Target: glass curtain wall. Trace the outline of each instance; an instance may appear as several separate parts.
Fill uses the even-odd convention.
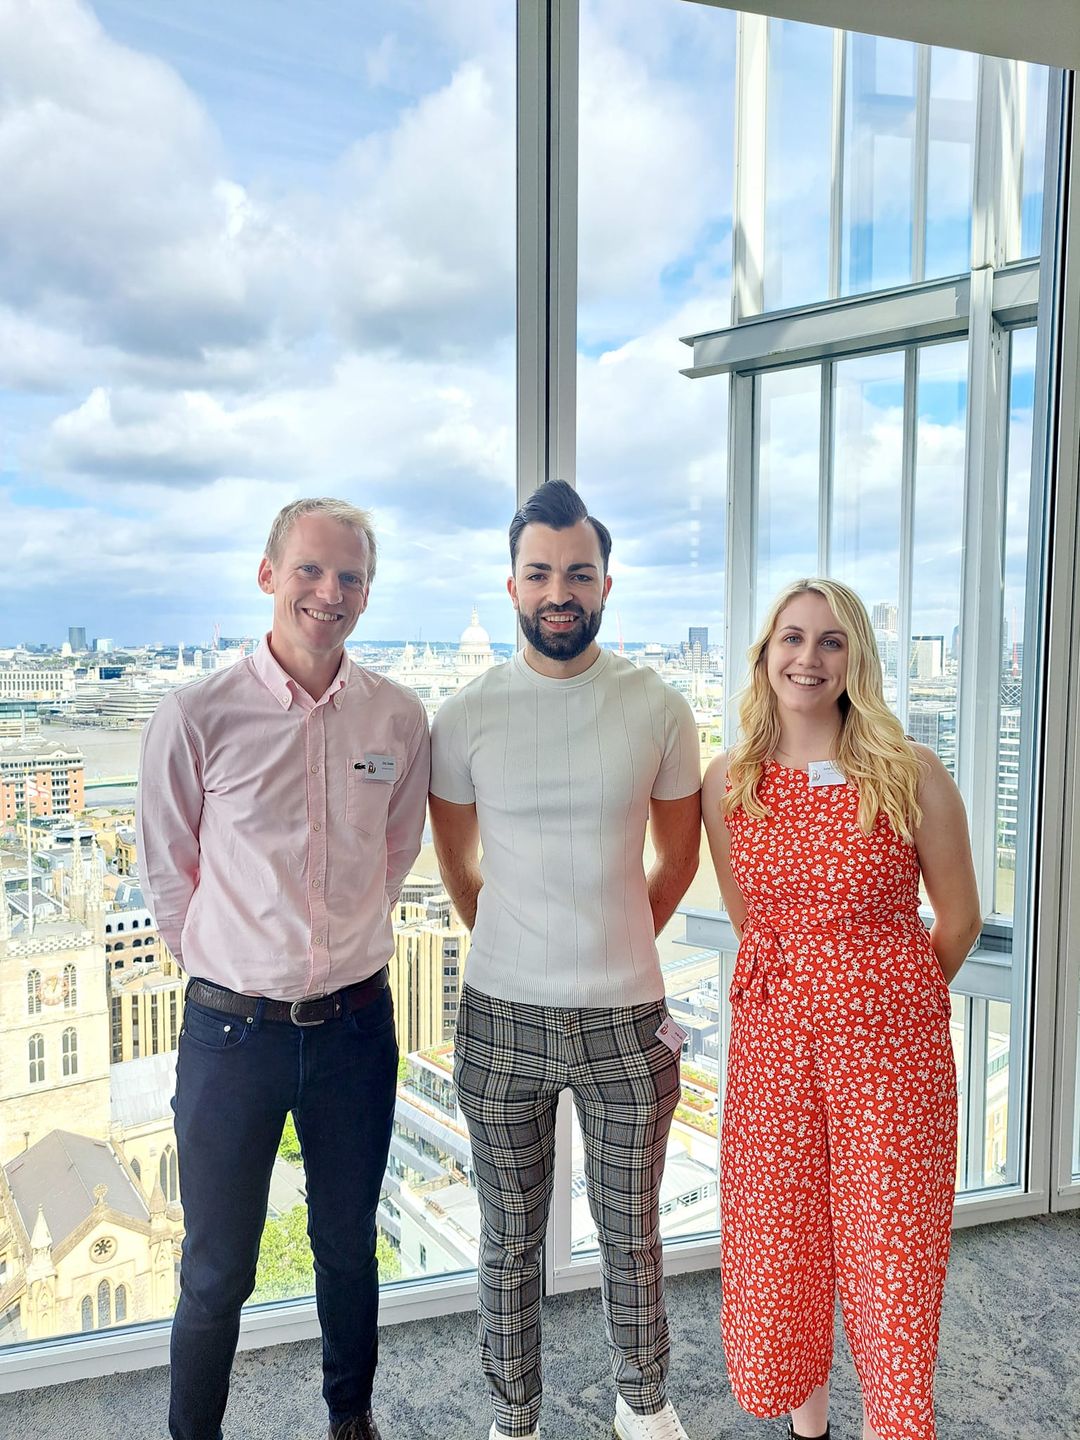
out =
[[[373,510],[380,543],[379,573],[348,653],[415,690],[432,715],[447,694],[512,653],[515,629],[505,595],[505,529],[515,508],[515,39],[513,6],[352,4],[326,26],[287,6],[186,4],[182,23],[166,0],[63,0],[9,11],[0,28],[0,518],[6,560],[0,578],[0,863],[4,879],[0,998],[0,1346],[168,1318],[183,1227],[170,1104],[184,979],[155,928],[140,887],[132,822],[140,730],[164,693],[249,655],[268,627],[269,609],[254,580],[275,511],[301,494],[335,494]],[[384,1282],[446,1276],[475,1266],[477,1219],[467,1140],[450,1089],[453,1029],[469,937],[442,891],[428,835],[397,909],[392,977],[402,1055],[397,1119],[379,1219],[379,1259]],[[312,1293],[303,1172],[291,1121],[278,1150],[253,1304]]]
[[[729,12],[644,0],[583,0],[580,8],[576,484],[587,504],[613,531],[612,587],[600,640],[638,666],[649,666],[687,697],[696,714],[703,767],[722,744],[725,559],[726,396],[690,393],[680,375],[680,335],[729,303],[735,16]],[[670,1011],[689,1034],[683,1057],[683,1095],[673,1126],[661,1199],[662,1232],[667,1242],[715,1232],[718,1223],[717,1152],[722,1003],[717,949],[689,941],[683,916],[675,915],[658,940]],[[580,1137],[574,1115],[564,1136],[570,1143],[569,1257],[591,1268],[596,1256],[596,1231],[586,1201]],[[684,903],[716,909],[716,886],[703,837],[701,866]]]
[[[1047,76],[1041,69],[867,36],[832,35],[783,21],[744,16],[740,22],[742,175],[735,226],[746,241],[736,252],[736,326],[692,335],[694,384],[727,375],[732,419],[729,533],[752,540],[736,573],[737,545],[730,556],[727,684],[734,689],[744,649],[778,587],[802,575],[825,572],[853,584],[868,604],[882,660],[888,701],[913,737],[931,747],[962,786],[978,854],[985,923],[976,952],[953,986],[953,1034],[962,1092],[957,1186],[972,1198],[1025,1183],[1027,1034],[1032,996],[1029,941],[1030,885],[1036,684],[1024,681],[1024,636],[1044,624],[1040,550],[1029,542],[1045,497],[1031,492],[1038,228],[1030,214],[1045,147]],[[808,234],[807,263],[797,284],[781,262],[801,241]],[[791,157],[778,155],[787,136],[802,160],[807,194],[800,194]],[[979,295],[975,275],[996,263],[992,294]],[[804,132],[793,138],[795,99],[806,100]],[[988,223],[989,239],[972,231],[976,210]],[[749,137],[757,125],[769,136],[763,153]],[[989,692],[997,698],[989,714],[975,699]],[[979,177],[1013,177],[995,189]],[[1011,273],[1001,262],[1014,258],[1026,266]],[[985,109],[978,152],[975,117]]]

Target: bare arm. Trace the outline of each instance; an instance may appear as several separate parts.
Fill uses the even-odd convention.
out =
[[[429,806],[435,851],[442,880],[459,915],[471,931],[475,924],[478,896],[483,883],[479,862],[479,828],[475,803],[457,804],[429,794]]]
[[[915,833],[915,844],[928,895],[935,919],[929,936],[947,982],[951,982],[962,966],[980,932],[982,919],[965,811],[959,791],[937,756],[925,746],[915,747],[927,767],[918,793],[923,818]]]
[[[649,901],[652,911],[655,934],[659,934],[670,918],[693,878],[698,867],[700,844],[700,794],[695,791],[692,795],[672,800],[650,799],[650,836],[656,859],[647,877]]]
[[[736,935],[740,940],[747,911],[745,901],[734,879],[730,864],[730,836],[722,811],[722,802],[726,790],[727,770],[727,753],[716,756],[707,769],[702,788],[702,806],[705,828],[723,902]]]

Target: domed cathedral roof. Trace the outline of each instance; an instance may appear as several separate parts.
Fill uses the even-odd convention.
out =
[[[495,662],[488,632],[479,623],[478,609],[474,606],[472,610],[471,621],[461,634],[458,650],[458,666],[472,670],[486,669]]]
[[[490,649],[490,635],[479,623],[478,609],[474,606],[472,610],[470,623],[461,634],[459,648],[477,648]]]

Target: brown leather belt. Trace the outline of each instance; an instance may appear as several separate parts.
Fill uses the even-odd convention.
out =
[[[309,997],[292,1002],[242,994],[201,979],[191,979],[184,998],[194,1003],[227,1014],[254,1019],[255,1007],[261,1002],[261,1019],[290,1023],[302,1027],[315,1026],[353,1012],[373,1002],[388,985],[388,968],[384,967],[376,975],[323,996]]]

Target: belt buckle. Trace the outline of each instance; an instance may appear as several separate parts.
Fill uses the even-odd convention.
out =
[[[289,1017],[292,1024],[301,1028],[312,1028],[325,1023],[325,1017],[312,1020],[301,1020],[297,1014],[298,1007],[315,1003],[327,997],[308,997],[290,1003]]]

